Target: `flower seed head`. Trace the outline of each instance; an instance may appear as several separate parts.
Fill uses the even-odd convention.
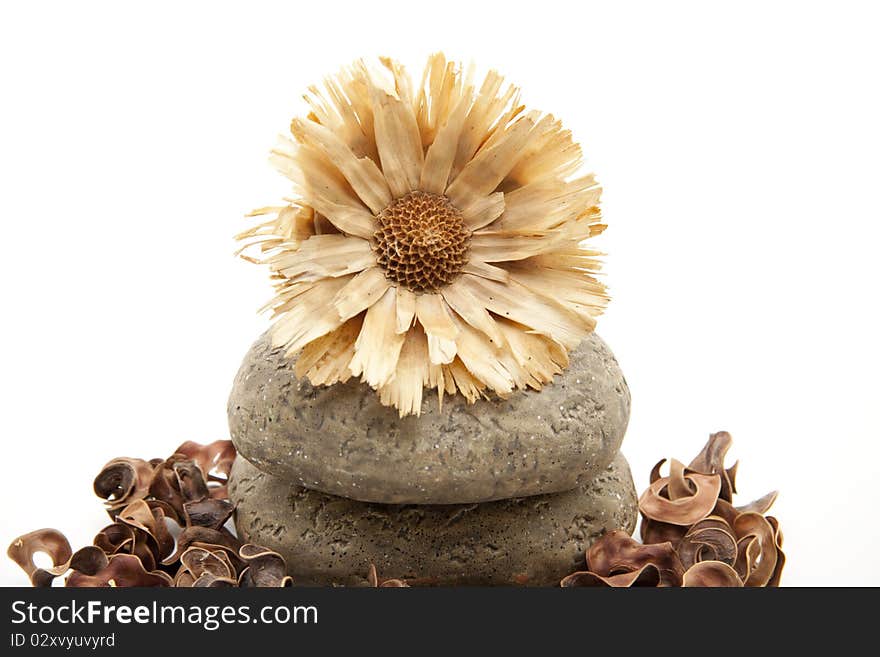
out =
[[[378,229],[374,234],[377,261],[385,270],[387,277],[396,283],[404,285],[414,292],[435,291],[450,283],[457,277],[466,262],[471,233],[465,227],[460,211],[444,196],[420,191],[414,191],[394,201],[377,216]]]

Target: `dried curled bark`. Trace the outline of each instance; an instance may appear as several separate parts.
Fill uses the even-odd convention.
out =
[[[785,560],[778,520],[765,515],[777,497],[776,491],[738,508],[733,504],[738,463],[725,469],[724,459],[732,443],[730,433],[719,432],[711,435],[706,445],[687,467],[677,460],[671,460],[669,475],[661,476],[662,459],[651,471],[649,487],[639,500],[642,544],[620,531],[610,532],[591,546],[586,555],[587,570],[573,573],[562,580],[561,586],[619,586],[751,587],[778,586]]]
[[[113,521],[96,535],[92,545],[73,552],[63,533],[53,529],[43,529],[18,537],[9,547],[8,554],[26,573],[34,586],[50,586],[55,578],[69,572],[64,585],[72,587],[141,586],[217,587],[228,586],[253,587],[279,587],[292,585],[284,560],[279,554],[258,546],[241,543],[225,526],[234,509],[227,497],[226,483],[235,454],[231,441],[216,441],[205,446],[190,441],[179,446],[169,458],[149,460],[120,457],[109,461],[94,480],[94,492],[105,501],[105,507]],[[51,556],[53,567],[45,569],[36,566],[33,556],[40,551]],[[169,520],[180,528],[176,540],[169,528]]]

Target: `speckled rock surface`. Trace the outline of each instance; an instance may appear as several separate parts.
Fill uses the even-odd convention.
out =
[[[569,490],[589,480],[610,463],[618,451],[629,419],[630,396],[626,381],[611,351],[597,335],[591,334],[571,356],[571,365],[540,392],[518,391],[506,399],[480,400],[470,406],[460,394],[445,397],[441,412],[435,391],[426,392],[420,417],[399,418],[396,409],[381,406],[376,392],[357,380],[322,388],[294,378],[292,361],[271,346],[267,335],[262,336],[247,354],[235,380],[227,409],[231,436],[238,451],[263,470],[323,492],[370,502],[447,504],[486,501]]]
[[[286,559],[291,576],[298,585],[365,585],[370,562],[376,565],[381,578],[407,578],[413,584],[436,585],[517,585],[554,586],[566,575],[583,567],[585,547],[605,532],[614,528],[635,529],[637,499],[627,461],[620,455],[590,483],[569,492],[468,505],[387,505],[359,502],[304,489],[262,472],[239,456],[233,467],[229,492],[236,505],[236,527],[240,537],[280,552]]]

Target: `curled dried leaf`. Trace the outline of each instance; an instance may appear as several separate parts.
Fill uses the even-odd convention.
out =
[[[6,553],[29,577],[33,586],[38,587],[46,587],[51,586],[52,580],[66,570],[72,556],[72,552],[68,539],[59,531],[48,527],[25,534],[13,540]],[[45,553],[52,559],[53,567],[49,569],[40,568],[34,562],[34,556],[38,553]],[[60,573],[54,572],[63,566],[65,570]]]
[[[608,577],[623,573],[629,573],[639,570],[646,564],[653,564],[658,569],[660,586],[680,586],[681,576],[684,570],[672,544],[668,543],[646,545],[639,543],[622,530],[614,530],[592,545],[586,553],[587,570],[602,577]]]
[[[178,480],[172,467],[164,463],[156,468],[152,482],[149,490],[150,502],[152,506],[161,506],[167,517],[171,517],[180,525],[185,525],[184,499],[180,492]]]
[[[187,459],[177,461],[173,464],[172,468],[177,479],[177,488],[180,492],[184,503],[202,500],[209,496],[208,487],[201,469],[196,464],[193,460]]]
[[[193,588],[232,588],[240,586],[235,578],[219,577],[209,572],[205,572],[191,584]]]
[[[148,494],[152,480],[155,467],[150,463],[142,459],[121,457],[112,460],[105,464],[95,479],[93,485],[94,492],[104,500],[110,516],[114,517],[115,509],[122,508],[134,500],[142,499]]]
[[[238,581],[240,587],[266,587],[275,588],[292,586],[292,579],[287,575],[285,562],[280,554],[263,547],[251,544],[244,544],[239,550],[239,556],[248,566],[242,571]]]
[[[117,522],[107,526],[100,531],[93,540],[93,544],[109,555],[123,552],[132,553],[134,549],[135,535],[134,528]]]
[[[738,549],[741,553],[737,563],[737,571],[742,574],[745,585],[762,587],[767,585],[773,577],[775,572],[778,558],[777,545],[777,532],[769,521],[761,514],[753,512],[739,514],[734,523],[733,528],[738,540]]]
[[[683,574],[683,587],[742,587],[743,583],[736,571],[727,564],[717,561],[702,561],[693,565]]]
[[[736,491],[735,484],[735,479],[738,463],[734,463],[730,469],[724,469],[724,459],[732,444],[732,437],[728,432],[720,431],[710,435],[708,441],[701,451],[693,460],[688,467],[692,471],[707,475],[718,474],[721,478],[721,489],[718,497],[729,502],[732,501],[733,495]]]
[[[721,475],[707,475],[690,471],[679,462],[673,459],[670,465],[670,475],[666,477],[657,476],[639,499],[639,508],[642,514],[650,519],[669,524],[684,526],[689,526],[709,515],[718,500],[721,487]],[[659,476],[659,464],[654,469]]]
[[[85,575],[93,575],[105,568],[108,562],[108,556],[101,549],[96,546],[87,546],[75,551],[67,565],[69,569]],[[57,573],[60,575],[64,571]]]
[[[43,529],[20,537],[13,541],[7,554],[27,573],[34,587],[50,587],[54,579],[71,570],[84,575],[94,575],[107,565],[108,559],[103,550],[96,546],[86,546],[71,554],[69,543],[64,535],[53,529]],[[47,553],[53,561],[53,567],[45,569],[37,567],[32,559],[36,553]]]
[[[211,550],[204,547],[191,546],[184,551],[180,558],[181,570],[189,573],[193,580],[193,585],[206,573],[218,578],[223,578],[234,581],[238,578],[236,571],[225,552],[221,549]]]
[[[234,446],[230,440],[219,440],[205,445],[189,441],[182,444],[175,450],[175,454],[181,454],[194,461],[201,470],[205,479],[209,483],[211,496],[218,499],[226,498],[226,484],[236,453]],[[210,486],[211,482],[218,485]]]
[[[667,542],[677,545],[687,532],[688,528],[685,526],[671,524],[657,521],[643,516],[641,521],[640,534],[642,542],[646,544],[662,543]]]
[[[774,533],[777,556],[777,560],[772,574],[766,585],[769,587],[778,587],[780,584],[781,574],[785,564],[785,555],[782,549],[783,538],[779,526],[778,520],[772,516],[767,516],[766,519],[773,529]]]
[[[661,573],[657,566],[652,563],[647,563],[636,570],[629,572],[617,574],[605,577],[589,571],[576,572],[564,578],[559,584],[563,587],[654,587],[661,586]]]
[[[177,588],[192,588],[195,581],[195,579],[189,571],[183,568],[180,568],[174,578],[173,586]]]
[[[151,501],[152,506],[161,506],[166,515],[173,518],[181,526],[202,525],[217,528],[223,525],[232,513],[233,506],[225,497],[225,488],[211,487],[201,466],[192,458],[183,453],[176,453],[158,468],[150,489]],[[195,452],[203,446],[193,443],[186,443],[181,447],[190,452]],[[216,450],[212,450],[205,458],[215,455],[222,456]],[[223,494],[216,496],[218,492]]]
[[[732,527],[739,512],[732,504],[724,500],[719,499],[710,515],[722,518],[726,523]]]
[[[771,492],[743,506],[735,507],[739,513],[746,513],[753,512],[761,514],[766,514],[774,503],[778,496],[778,491],[771,491]]]
[[[192,526],[184,529],[177,538],[177,548],[174,554],[163,560],[163,565],[170,565],[178,561],[182,553],[191,546],[207,546],[210,548],[222,548],[232,553],[238,558],[238,551],[243,543],[230,532],[224,528],[219,529],[197,526]]]
[[[160,562],[174,550],[174,540],[166,526],[164,512],[159,508],[151,508],[144,500],[137,500],[120,511],[117,517],[117,522],[130,526],[135,530],[135,545],[144,544],[152,554],[154,564]],[[139,535],[138,531],[144,535]]]
[[[209,497],[198,501],[186,502],[184,506],[186,521],[189,525],[203,526],[215,529],[221,528],[230,517],[234,509],[234,505],[228,500]]]
[[[716,516],[709,516],[692,526],[676,547],[680,560],[686,570],[695,564],[702,561],[718,561],[733,566],[737,558],[737,543],[733,530],[725,520]]]
[[[109,557],[106,565],[92,575],[81,573],[73,571],[66,581],[66,587],[160,587],[173,586],[173,581],[169,575],[161,571],[147,571],[138,557],[127,554],[116,554]]]
[[[228,475],[236,455],[236,450],[231,440],[218,440],[204,445],[193,441],[186,441],[175,450],[175,454],[183,454],[186,458],[194,460],[207,477],[216,477],[224,478]]]

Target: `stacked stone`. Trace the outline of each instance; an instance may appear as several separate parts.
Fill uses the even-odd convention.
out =
[[[281,552],[296,583],[307,585],[365,585],[372,563],[382,577],[407,579],[412,584],[455,585],[556,585],[563,576],[584,567],[584,551],[604,532],[619,528],[634,530],[637,500],[628,465],[619,450],[629,418],[630,394],[615,357],[598,335],[591,334],[571,356],[570,366],[542,391],[520,391],[505,399],[485,399],[469,405],[461,395],[445,396],[441,409],[435,392],[425,395],[421,416],[398,417],[397,409],[382,406],[375,392],[359,381],[318,388],[294,377],[292,361],[264,335],[252,346],[236,378],[228,407],[231,435],[239,454],[231,473],[230,496],[236,507],[236,527],[241,538]]]

